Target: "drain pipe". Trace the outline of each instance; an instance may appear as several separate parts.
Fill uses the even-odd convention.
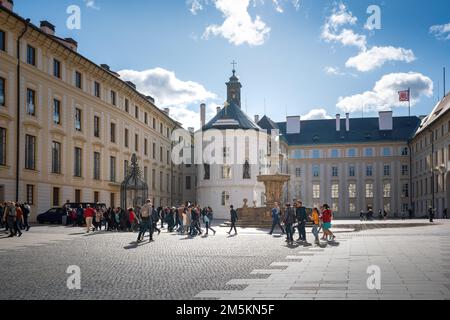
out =
[[[25,27],[22,32],[19,36],[17,40],[17,81],[17,114],[16,121],[17,119],[16,126],[16,180],[15,201],[18,202],[19,200],[19,191],[20,169],[20,116],[21,106],[20,95],[21,97],[20,90],[20,83],[21,71],[20,67],[21,63],[20,56],[20,42],[23,37],[27,31],[30,23],[30,19],[27,19],[25,23]]]

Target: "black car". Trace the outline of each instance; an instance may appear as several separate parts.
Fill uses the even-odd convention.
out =
[[[62,217],[66,215],[65,209],[61,208],[53,208],[51,209],[50,209],[46,212],[38,215],[37,218],[38,223],[42,224],[45,223],[51,223],[62,224]]]

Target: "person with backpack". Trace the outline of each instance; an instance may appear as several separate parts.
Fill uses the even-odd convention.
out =
[[[209,208],[205,208],[204,211],[203,220],[205,224],[206,233],[204,234],[208,235],[208,230],[214,231],[213,232],[215,236],[216,232],[215,230],[211,228],[212,215],[212,211],[209,210]]]
[[[237,234],[236,223],[238,219],[238,215],[236,210],[235,210],[233,205],[231,205],[230,208],[230,216],[231,226],[229,232],[226,233],[231,234],[231,232],[234,228],[235,234],[236,236]]]
[[[295,222],[296,218],[296,214],[294,208],[291,207],[291,204],[287,203],[289,204],[286,204],[285,212],[284,216],[283,221],[285,225],[286,233],[286,242],[291,245],[294,241],[293,236],[293,225]]]
[[[285,234],[285,231],[281,224],[280,219],[281,214],[281,210],[277,201],[274,204],[274,209],[273,207],[271,212],[272,216],[272,227],[269,233],[269,235],[272,235],[274,230],[275,226],[279,226],[282,232],[282,234]]]

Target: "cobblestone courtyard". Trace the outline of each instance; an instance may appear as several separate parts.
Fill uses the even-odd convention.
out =
[[[0,299],[252,299],[450,299],[450,223],[439,221],[434,226],[404,227],[411,222],[396,221],[403,227],[364,230],[359,232],[343,229],[337,234],[337,243],[320,246],[287,246],[282,236],[268,236],[266,230],[248,229],[238,229],[239,236],[229,237],[225,229],[217,227],[218,232],[215,236],[191,238],[168,233],[164,230],[153,243],[135,244],[136,234],[100,232],[93,234],[84,234],[84,229],[58,226],[36,226],[19,238],[7,239],[5,234],[0,234],[0,264],[3,275],[0,281]],[[69,290],[66,285],[67,277],[66,270],[69,265],[78,265],[81,269],[81,290]],[[366,283],[368,277],[367,266],[376,265],[381,268],[381,290],[368,290]],[[312,242],[312,236],[308,229],[308,240]]]

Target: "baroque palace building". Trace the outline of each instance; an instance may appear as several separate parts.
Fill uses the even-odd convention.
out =
[[[12,0],[0,0],[0,201],[9,200],[28,201],[32,206],[34,215],[45,211],[53,206],[60,206],[68,200],[72,202],[98,202],[113,206],[120,206],[120,186],[133,153],[137,155],[144,179],[148,183],[150,196],[156,205],[168,205],[181,202],[185,197],[186,183],[191,179],[184,176],[183,167],[171,165],[171,133],[182,126],[169,116],[170,109],[162,110],[155,106],[154,98],[140,94],[133,83],[124,81],[106,65],[98,65],[77,53],[77,42],[69,38],[63,39],[55,36],[55,26],[43,20],[38,28],[14,13]]]

